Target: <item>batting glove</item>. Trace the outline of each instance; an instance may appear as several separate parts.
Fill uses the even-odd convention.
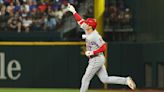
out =
[[[89,57],[90,56],[94,55],[93,51],[87,51],[86,50],[85,55]]]
[[[74,15],[76,12],[76,11],[74,7],[70,4],[68,2],[67,9],[67,10],[73,13]]]

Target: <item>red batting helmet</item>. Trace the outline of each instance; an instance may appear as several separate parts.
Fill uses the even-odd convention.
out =
[[[95,29],[97,25],[96,19],[91,18],[87,18],[85,21],[85,23],[91,26],[93,26],[91,27]]]

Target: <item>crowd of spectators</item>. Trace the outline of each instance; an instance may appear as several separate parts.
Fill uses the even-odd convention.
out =
[[[92,18],[94,17],[94,11],[93,7],[94,9],[93,5],[91,5],[87,7],[86,7],[85,11],[86,10],[83,16],[85,18],[83,19]]]
[[[127,2],[125,1],[127,0],[106,0],[105,10],[104,15],[104,27],[105,35],[105,39],[109,41],[134,41],[135,39],[134,31],[133,26],[133,14],[131,8],[129,7]]]
[[[131,28],[132,26],[132,16],[133,18],[131,10],[129,7],[127,7],[124,0],[113,0],[113,1],[112,3],[108,3],[105,8],[104,19],[104,21],[105,27],[109,27],[113,29],[118,29]]]
[[[71,2],[70,3],[75,5],[76,6],[78,2],[77,0],[0,0],[0,30],[2,31],[6,30],[11,31],[21,32],[40,31],[52,31],[57,29],[62,26],[63,21],[62,20],[65,15],[65,9],[67,2]]]

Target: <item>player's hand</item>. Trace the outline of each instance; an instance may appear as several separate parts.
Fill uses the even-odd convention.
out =
[[[87,51],[86,50],[85,55],[89,57],[93,55],[94,55],[93,51]]]
[[[68,2],[67,9],[67,10],[73,13],[73,14],[77,12],[76,11],[74,7],[69,3]]]

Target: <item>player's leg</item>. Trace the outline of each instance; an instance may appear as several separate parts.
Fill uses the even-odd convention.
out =
[[[90,81],[99,69],[100,69],[101,65],[100,65],[93,61],[94,62],[89,63],[88,68],[87,66],[86,71],[82,79],[82,84],[81,85],[80,92],[86,92],[88,89],[90,82]]]
[[[110,84],[108,83],[113,84],[119,84],[126,85],[127,83],[127,78],[115,76],[111,76],[109,77],[106,70],[105,66],[103,65],[97,73],[98,76],[103,83],[107,83]]]
[[[103,83],[111,84],[115,84],[128,85],[131,89],[135,89],[135,87],[136,87],[134,82],[133,81],[130,77],[124,77],[112,76],[108,76],[105,66],[104,64],[97,73],[98,76]]]

